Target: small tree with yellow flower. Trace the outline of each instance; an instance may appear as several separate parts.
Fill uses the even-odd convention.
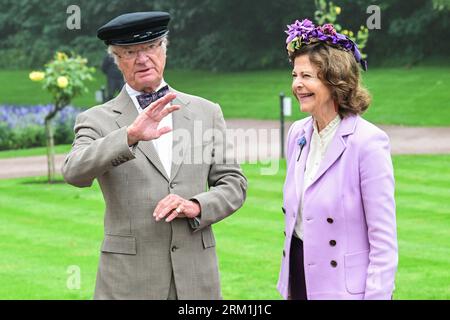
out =
[[[62,110],[69,105],[72,99],[88,91],[84,81],[93,79],[94,68],[87,66],[87,59],[77,55],[73,55],[69,56],[61,52],[57,52],[54,57],[55,58],[45,65],[45,71],[34,71],[29,74],[30,80],[35,81],[43,82],[43,89],[50,93],[54,104],[52,110],[45,116],[45,125],[47,141],[48,177],[49,184],[55,181],[54,139],[52,125],[52,119]]]
[[[361,53],[362,58],[366,60],[367,56],[363,51],[366,45],[368,40],[369,34],[368,28],[361,25],[355,36],[354,32],[350,30],[342,29],[341,25],[336,22],[338,16],[342,11],[341,7],[335,5],[332,1],[328,2],[325,0],[315,0],[316,11],[315,12],[315,19],[318,24],[321,25],[328,23],[333,24],[336,31],[345,35],[349,38],[356,43]]]

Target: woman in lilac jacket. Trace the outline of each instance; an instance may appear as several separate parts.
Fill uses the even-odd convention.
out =
[[[388,136],[381,130],[359,116],[369,107],[370,97],[366,89],[362,88],[358,63],[366,70],[366,62],[362,59],[357,47],[350,39],[336,32],[333,25],[315,26],[307,19],[289,25],[287,44],[288,54],[293,67],[292,92],[299,101],[301,111],[312,115],[294,123],[289,130],[287,145],[287,173],[284,188],[285,240],[278,289],[284,299],[391,299],[394,289],[394,283],[398,260],[394,191],[394,178]]]

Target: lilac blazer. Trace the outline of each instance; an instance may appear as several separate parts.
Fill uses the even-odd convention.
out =
[[[304,228],[304,260],[305,276],[308,299],[391,299],[393,293],[395,276],[398,262],[393,170],[388,136],[380,129],[358,116],[350,116],[342,120],[330,145],[314,180],[304,193],[304,209],[302,217]],[[299,207],[299,198],[302,188],[304,172],[313,130],[313,119],[310,117],[294,122],[289,131],[287,140],[287,173],[284,187],[285,239],[281,268],[277,289],[286,300],[289,296],[289,255],[292,237]],[[297,163],[300,148],[298,142],[302,137],[307,140]]]

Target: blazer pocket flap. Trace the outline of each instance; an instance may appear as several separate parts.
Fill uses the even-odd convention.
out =
[[[344,258],[345,260],[345,267],[368,266],[369,264],[369,250],[364,250],[366,251],[355,252],[357,253],[346,254]]]
[[[134,236],[114,235],[105,235],[101,250],[102,252],[117,253],[123,254],[136,255],[136,239]]]
[[[205,249],[210,247],[214,247],[216,243],[215,244],[215,239],[211,229],[210,227],[202,231],[202,237],[203,245]]]

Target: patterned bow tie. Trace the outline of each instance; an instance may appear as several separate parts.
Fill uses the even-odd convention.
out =
[[[136,97],[138,102],[139,102],[141,108],[144,109],[148,106],[153,102],[164,96],[169,92],[169,88],[168,85],[167,85],[162,88],[156,92],[152,93],[148,93],[142,94]]]

